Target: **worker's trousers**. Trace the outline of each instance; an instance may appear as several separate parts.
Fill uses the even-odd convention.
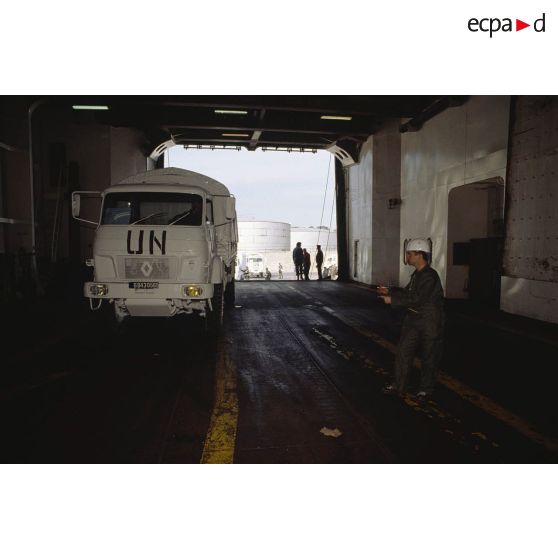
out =
[[[443,316],[420,316],[406,315],[402,327],[400,340],[397,348],[395,362],[395,383],[398,390],[402,392],[406,391],[410,373],[415,356],[421,356],[421,378],[419,390],[429,394],[433,391],[443,350]]]

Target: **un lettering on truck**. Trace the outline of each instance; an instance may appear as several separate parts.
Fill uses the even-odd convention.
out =
[[[190,171],[174,168],[167,168],[140,173],[97,193],[103,199],[93,245],[93,256],[87,263],[93,267],[93,281],[84,283],[84,296],[89,299],[92,311],[98,309],[105,303],[113,306],[116,323],[135,317],[170,317],[182,314],[198,314],[209,331],[217,332],[222,325],[224,305],[234,303],[234,281],[238,236],[235,199],[223,184],[206,176]],[[80,221],[81,206],[94,192],[73,192],[72,197],[72,213],[74,218]]]

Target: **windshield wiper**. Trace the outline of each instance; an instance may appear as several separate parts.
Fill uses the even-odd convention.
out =
[[[186,217],[194,210],[191,209],[181,214],[178,214],[172,221],[168,223],[168,225],[172,225]]]
[[[155,212],[151,214],[132,223],[130,223],[130,225],[134,225],[151,218],[157,216],[161,215],[165,215],[168,213],[165,211],[161,212]]]

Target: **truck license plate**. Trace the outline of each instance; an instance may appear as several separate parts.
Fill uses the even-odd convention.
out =
[[[130,288],[135,288],[133,289],[138,290],[155,289],[159,287],[159,283],[157,282],[130,282],[129,285]]]

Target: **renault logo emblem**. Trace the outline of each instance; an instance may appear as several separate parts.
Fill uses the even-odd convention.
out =
[[[149,277],[153,271],[153,267],[150,262],[146,261],[142,264],[141,268],[141,271],[145,277]]]

